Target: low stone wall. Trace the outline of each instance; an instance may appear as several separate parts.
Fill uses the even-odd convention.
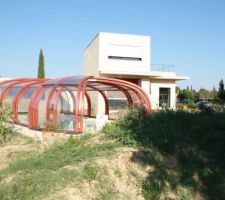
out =
[[[70,134],[60,133],[51,132],[41,131],[33,130],[26,127],[14,124],[10,124],[9,126],[12,130],[21,134],[32,138],[36,140],[40,141],[44,143],[53,143],[57,141],[65,139],[71,136]]]

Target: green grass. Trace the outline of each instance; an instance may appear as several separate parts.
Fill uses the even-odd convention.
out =
[[[90,139],[86,138],[70,138],[64,143],[55,144],[41,153],[35,153],[23,159],[18,159],[12,163],[4,170],[0,172],[0,200],[11,199],[37,199],[45,197],[53,190],[56,188],[62,188],[71,183],[79,179],[80,180],[86,179],[90,181],[97,178],[99,172],[96,166],[88,164],[82,165],[82,163],[93,163],[98,158],[106,157],[108,158],[113,155],[116,144],[110,143],[104,144],[86,145],[86,142]],[[69,166],[79,166],[76,168]],[[11,181],[7,181],[11,176]]]
[[[123,175],[120,169],[118,168],[117,167],[114,171],[114,175],[119,178],[121,178]]]

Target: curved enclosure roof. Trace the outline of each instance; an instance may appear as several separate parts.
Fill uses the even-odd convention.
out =
[[[118,118],[130,105],[137,104],[142,104],[149,113],[151,110],[151,105],[148,97],[142,89],[137,85],[127,81],[113,78],[86,76],[71,76],[69,77],[63,77],[52,79],[46,79],[26,78],[7,80],[0,83],[0,105],[5,102],[8,102],[12,105],[14,116],[13,122],[19,124],[26,126],[33,129],[53,128],[62,129],[72,133],[81,133],[88,127],[95,128],[95,115],[108,115],[109,119]]]

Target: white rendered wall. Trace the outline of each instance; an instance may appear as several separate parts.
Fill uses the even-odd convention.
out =
[[[133,72],[149,72],[150,68],[150,37],[148,36],[131,35],[127,34],[107,33],[99,33],[94,39],[88,46],[85,50],[84,55],[84,75],[99,75],[98,72],[104,70],[108,70],[117,72],[122,71]],[[112,59],[108,56],[128,58],[140,58],[141,60],[117,59]]]
[[[12,78],[6,78],[0,77],[0,82],[7,81],[5,80],[10,80]]]
[[[140,84],[140,86],[145,92],[149,97],[150,93],[150,79],[148,78],[142,78],[140,81],[139,86]]]
[[[87,47],[84,51],[84,75],[95,76],[99,76],[99,47],[99,39],[98,34]],[[100,105],[104,105],[104,101],[102,99],[101,94],[100,94],[96,92],[89,92],[89,95],[91,99],[92,113],[94,115],[101,114],[103,111],[103,106],[98,106]]]
[[[138,71],[136,72],[143,71],[149,71],[150,65],[150,37],[146,36],[131,35],[125,34],[104,33],[100,33],[99,36],[100,38],[99,67],[100,70],[110,70],[110,71],[114,70],[118,72],[119,71],[133,71],[131,72]],[[117,56],[126,57],[141,58],[141,61],[131,60],[123,60],[109,59],[108,56]]]
[[[93,40],[87,47],[84,51],[84,75],[99,76],[99,38],[97,35]]]
[[[162,88],[170,88],[170,109],[175,109],[176,107],[176,94],[175,90],[176,86],[175,81],[159,80],[151,80],[151,89],[150,100],[152,105],[152,109],[155,110],[155,109],[159,109],[159,89]]]

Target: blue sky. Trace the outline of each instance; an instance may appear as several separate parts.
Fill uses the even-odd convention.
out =
[[[178,75],[190,76],[190,80],[178,82],[178,86],[185,87],[188,85],[196,89],[203,87],[210,89],[214,86],[218,87],[219,79],[225,79],[225,0],[107,0],[0,0],[0,75],[6,77],[33,77],[37,75],[38,55],[41,47],[45,56],[46,76],[50,77],[77,74],[82,74],[83,56],[83,50],[94,36],[99,32],[112,32],[148,35],[152,36],[151,51],[151,57],[152,63],[163,64],[174,64]]]

